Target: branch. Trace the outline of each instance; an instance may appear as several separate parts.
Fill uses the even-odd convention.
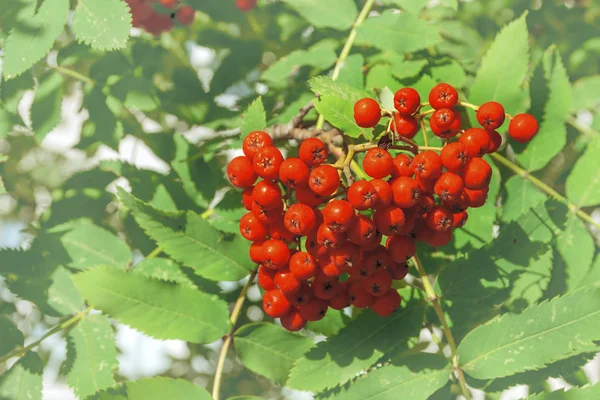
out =
[[[418,256],[416,254],[413,258],[415,263],[416,268],[422,280],[425,291],[442,325],[443,332],[450,347],[451,351],[451,361],[463,394],[467,400],[470,400],[470,393],[467,387],[464,374],[458,363],[457,356],[457,347],[444,313],[439,301],[438,296],[433,288]]]
[[[220,390],[222,379],[223,369],[228,350],[233,340],[233,337],[238,319],[242,308],[245,301],[247,292],[258,272],[258,268],[253,271],[248,280],[242,289],[237,299],[230,316],[230,322],[232,326],[231,332],[225,337],[219,356],[217,364],[213,386],[212,395],[213,400],[219,400],[220,396]]]

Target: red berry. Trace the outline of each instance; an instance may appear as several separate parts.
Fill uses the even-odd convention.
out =
[[[194,22],[195,16],[195,11],[192,7],[185,5],[183,6],[182,6],[177,10],[177,14],[176,14],[178,21],[184,25],[190,25]]]
[[[381,317],[387,317],[389,316],[400,307],[402,298],[398,292],[394,289],[390,288],[386,293],[381,296],[376,298],[370,307],[375,313]]]
[[[460,113],[455,110],[449,109],[440,109],[442,110],[448,110],[453,116],[452,121],[449,126],[445,127],[438,125],[438,119],[431,118],[429,121],[432,132],[438,137],[447,139],[456,136],[460,132],[462,125]]]
[[[461,212],[453,214],[453,228],[457,229],[458,228],[462,228],[466,223],[468,219],[468,214],[465,210],[461,211]]]
[[[311,190],[321,196],[328,196],[333,194],[339,187],[340,183],[338,171],[332,165],[322,165],[317,167],[310,173],[309,182],[309,186]]]
[[[416,176],[425,179],[432,180],[437,178],[441,175],[443,168],[441,157],[435,152],[430,150],[427,150],[416,155],[412,160],[411,167],[414,171]]]
[[[239,156],[231,160],[227,167],[227,174],[230,181],[234,186],[241,188],[247,188],[253,185],[257,178],[258,177],[252,166],[252,162],[247,158],[243,156]]]
[[[416,224],[411,233],[411,235],[414,239],[415,241],[422,242],[426,242],[430,239],[433,234],[433,231],[428,228],[426,224],[423,221],[422,223]]]
[[[433,231],[444,231],[452,229],[453,223],[453,213],[446,207],[442,206],[438,206],[431,211],[427,216],[426,221],[427,227]]]
[[[243,12],[247,12],[251,10],[256,7],[257,1],[258,0],[235,0],[236,7],[241,11]]]
[[[396,178],[401,176],[412,177],[414,173],[413,169],[410,167],[412,160],[408,155],[404,154],[397,154],[393,159],[392,171],[391,174],[392,178]]]
[[[427,193],[432,194],[434,193],[434,188],[435,180],[433,179],[425,179],[418,176],[416,176],[415,179],[418,185],[422,195]]]
[[[368,151],[365,156],[362,163],[365,173],[371,177],[377,179],[383,178],[391,174],[392,166],[392,158],[388,151],[384,150],[380,148],[373,148]]]
[[[161,5],[166,8],[173,9],[178,5],[179,1],[180,0],[160,0]]]
[[[286,296],[290,302],[293,306],[297,307],[303,304],[307,304],[313,297],[313,293],[310,284],[306,282],[302,282],[301,287],[298,291],[293,294]]]
[[[347,195],[348,200],[351,205],[357,210],[366,210],[370,208],[374,207],[375,203],[380,199],[374,187],[370,182],[364,180],[360,180],[355,182],[348,188]]]
[[[279,178],[282,183],[291,188],[294,188],[300,186],[307,187],[310,171],[306,164],[300,158],[288,158],[282,162],[279,171]]]
[[[492,175],[492,170],[489,164],[484,160],[480,158],[474,158],[468,162],[463,171],[464,186],[471,190],[477,190],[485,188],[489,185]]]
[[[317,321],[322,319],[325,315],[328,309],[328,301],[315,297],[313,297],[307,304],[303,304],[298,307],[298,311],[303,318],[308,321]]]
[[[301,316],[298,310],[292,310],[285,316],[281,317],[280,321],[282,326],[287,330],[292,332],[301,330],[305,326],[307,321]]]
[[[284,224],[283,218],[271,222],[269,225],[269,236],[273,239],[277,239],[289,243],[296,239],[296,235],[288,230],[287,229]]]
[[[391,288],[392,282],[392,278],[389,272],[385,269],[380,269],[372,275],[364,280],[364,285],[367,292],[373,296],[378,297],[383,295]]]
[[[406,211],[411,212],[416,218],[423,218],[434,208],[435,204],[435,200],[431,194],[422,194],[421,198],[417,204],[409,210]]]
[[[309,234],[316,226],[316,215],[312,208],[304,204],[298,203],[289,207],[284,216],[284,223],[286,228],[291,232],[295,234],[304,236]]]
[[[316,259],[327,256],[329,249],[324,247],[318,243],[317,236],[318,231],[314,231],[306,237],[305,247],[306,251]]]
[[[379,209],[373,214],[373,219],[378,231],[387,236],[390,236],[398,234],[404,226],[405,222],[405,213],[401,208],[395,205],[391,205],[388,207],[383,209]]]
[[[393,194],[392,189],[389,183],[384,180],[380,179],[373,179],[369,182],[373,185],[378,197],[373,207],[375,209],[384,208],[392,204],[393,198]]]
[[[329,301],[329,307],[336,310],[342,310],[350,305],[348,295],[348,290],[349,286],[346,282],[339,285],[338,291],[335,297]]]
[[[427,244],[433,247],[442,247],[448,244],[452,239],[452,230],[445,231],[437,231],[432,234],[426,241]]]
[[[420,200],[421,191],[418,184],[416,180],[403,176],[395,179],[392,183],[393,199],[394,203],[400,207],[405,208],[409,208],[414,206]]]
[[[350,286],[348,291],[349,301],[354,307],[359,308],[366,308],[370,306],[373,302],[374,298],[366,289],[363,282],[359,281],[354,283]]]
[[[458,175],[454,173],[450,172],[444,172],[436,181],[434,186],[434,190],[435,194],[439,196],[443,200],[441,201],[457,198],[461,195],[464,189],[464,183],[462,178]]]
[[[254,156],[263,148],[273,146],[273,142],[271,137],[265,132],[261,131],[253,131],[243,140],[242,147],[244,153],[249,159],[253,160]]]
[[[490,147],[490,137],[488,133],[483,129],[479,128],[470,128],[463,133],[459,139],[459,142],[464,144],[466,148],[467,154],[471,157],[481,157],[489,151]]]
[[[281,189],[278,184],[270,181],[264,181],[264,180],[257,183],[254,188],[252,194],[253,201],[263,208],[267,210],[271,209],[275,209],[281,206],[282,202],[282,193]]]
[[[466,164],[470,158],[466,147],[463,143],[459,142],[454,142],[448,144],[444,146],[441,152],[441,157],[442,163],[445,168],[450,171],[455,172],[461,171]]]
[[[430,92],[428,98],[430,104],[434,109],[449,108],[454,108],[458,101],[458,94],[455,88],[450,85],[446,83],[440,83],[433,87]]]
[[[493,130],[486,130],[489,136],[490,140],[490,146],[488,152],[488,154],[496,152],[500,147],[502,144],[502,137],[497,131]]]
[[[395,93],[394,98],[394,106],[397,111],[405,115],[411,115],[416,112],[420,105],[420,95],[415,89],[411,88],[402,88]]]
[[[371,219],[364,215],[358,214],[356,220],[356,222],[352,228],[347,233],[349,241],[359,246],[363,246],[368,243],[372,242],[376,236],[376,227],[374,223]]]
[[[287,296],[289,297],[300,291],[302,283],[294,274],[292,274],[288,268],[283,268],[278,270],[273,281],[278,289]]]
[[[333,200],[327,204],[323,210],[324,223],[331,230],[335,232],[347,232],[352,227],[355,222],[355,213],[354,209],[350,203],[344,200]]]
[[[434,124],[436,128],[438,128],[444,131],[448,130],[454,121],[456,113],[452,110],[447,108],[442,108],[436,110],[431,116],[431,120],[430,124]]]
[[[240,220],[240,232],[243,237],[248,240],[254,242],[263,240],[267,237],[268,233],[267,227],[260,221],[257,218],[251,211],[243,216]]]
[[[305,280],[309,279],[315,275],[317,268],[317,262],[315,258],[310,254],[306,252],[298,252],[291,256],[289,263],[289,268],[292,273],[297,278],[301,280]]]
[[[387,268],[391,263],[390,255],[386,248],[378,243],[377,247],[370,251],[364,252],[363,257],[364,257],[363,264],[365,266],[370,270],[374,271],[378,271],[382,269]]]
[[[356,123],[359,127],[366,128],[371,128],[377,125],[381,118],[381,109],[378,103],[374,100],[370,98],[364,98],[357,101],[354,106],[354,118]]]
[[[242,192],[242,203],[244,208],[249,211],[252,209],[253,201],[252,194],[254,187],[255,186],[251,186],[247,188]]]
[[[267,268],[263,266],[260,266],[258,271],[257,280],[260,287],[266,291],[269,291],[275,289],[275,284],[274,279],[277,272],[278,271]]]
[[[512,139],[520,143],[525,143],[529,141],[538,133],[539,129],[538,123],[536,119],[532,115],[528,114],[518,114],[512,118],[509,124],[508,132]]]
[[[343,245],[330,251],[330,259],[332,263],[341,268],[346,270],[350,268],[359,263],[361,257],[361,253],[359,247],[351,243],[347,243]]]
[[[263,299],[263,309],[267,315],[273,318],[280,318],[284,316],[289,313],[292,309],[292,305],[286,297],[281,291],[276,289],[265,292]]]
[[[476,118],[480,125],[486,129],[491,129],[491,130],[499,128],[503,124],[505,120],[505,112],[503,106],[499,103],[493,101],[482,104],[478,109],[476,113]]]
[[[317,235],[317,241],[319,244],[327,249],[335,248],[341,246],[346,239],[345,234],[341,232],[332,230],[324,223],[318,228]]]
[[[337,277],[330,277],[322,274],[318,274],[315,278],[312,284],[313,293],[316,297],[320,299],[329,301],[335,297],[339,289],[340,284]]]
[[[263,265],[269,268],[274,269],[280,269],[287,265],[290,257],[290,253],[289,249],[284,241],[276,239],[269,239],[264,242],[262,247],[263,251],[263,258],[264,260]]]
[[[478,208],[484,205],[486,201],[489,188],[486,186],[485,188],[478,190],[471,190],[467,188],[464,189],[464,192],[467,197],[469,202],[468,206],[472,208]]]
[[[359,279],[363,279],[373,274],[376,270],[375,265],[371,263],[360,262],[352,267],[349,271],[349,276]]]
[[[391,126],[391,131],[398,134],[403,137],[408,139],[412,139],[417,133],[419,129],[419,124],[415,117],[411,116],[404,115],[399,113],[394,113],[393,120]]]
[[[265,241],[256,241],[258,242],[253,242],[250,247],[249,252],[250,259],[255,263],[259,264],[263,262],[264,260],[264,255],[262,251],[262,245]]]
[[[309,138],[302,142],[299,148],[299,157],[306,165],[311,166],[317,166],[323,163],[327,160],[327,150],[325,145],[320,139],[316,138]]]
[[[283,208],[284,210],[283,202],[280,202],[278,206],[272,209],[265,209],[255,202],[254,202],[251,209],[253,214],[263,223],[267,225],[271,225],[271,224],[275,223],[281,219],[283,215]]]
[[[386,246],[389,251],[391,260],[396,263],[403,263],[405,262],[416,254],[416,247],[413,239],[407,236],[392,236],[387,240]]]
[[[320,265],[321,273],[327,276],[334,277],[338,277],[343,274],[347,272],[349,268],[345,266],[339,266],[334,263],[331,259],[327,258],[320,258]]]
[[[264,179],[274,181],[279,178],[279,169],[283,161],[283,157],[280,150],[273,146],[268,146],[258,151],[254,157],[254,169],[258,175]]]
[[[319,205],[323,202],[323,198],[319,195],[314,192],[309,188],[297,187],[295,190],[296,198],[300,203],[305,204],[311,207],[315,207]]]
[[[388,267],[388,271],[394,280],[401,280],[405,278],[408,273],[409,269],[407,264],[405,263],[393,263]]]

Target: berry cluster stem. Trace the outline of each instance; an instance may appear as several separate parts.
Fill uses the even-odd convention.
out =
[[[356,39],[357,33],[357,29],[364,21],[373,7],[375,0],[367,0],[353,25],[348,37],[336,62],[331,78],[335,81],[339,76],[342,67],[349,54]],[[316,129],[318,130],[322,129],[324,122],[324,115],[319,115],[316,125]]]
[[[258,272],[258,268],[256,268],[250,275],[246,283],[240,292],[230,315],[230,321],[232,328],[231,332],[225,337],[223,344],[221,348],[216,368],[213,384],[212,396],[213,400],[219,400],[224,365],[228,350],[233,340],[233,336],[235,331],[237,322],[241,311],[246,299],[246,295],[250,286],[251,286]]]
[[[92,307],[89,307],[84,310],[74,315],[60,323],[51,329],[38,340],[24,347],[18,347],[14,349],[3,357],[0,357],[0,364],[2,364],[11,358],[16,357],[22,357],[26,354],[31,350],[39,345],[47,338],[61,331],[65,331],[69,329],[75,325],[80,321],[88,314]]]
[[[451,350],[451,361],[463,394],[467,400],[470,400],[470,393],[467,387],[464,374],[458,363],[457,354],[457,346],[440,303],[438,296],[432,286],[428,276],[424,269],[424,268],[417,254],[413,258],[415,266],[422,280],[424,288],[428,298],[434,309],[442,325],[442,329]]]

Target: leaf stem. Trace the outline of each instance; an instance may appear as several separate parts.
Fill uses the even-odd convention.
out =
[[[339,76],[341,69],[351,50],[357,35],[357,28],[363,23],[374,4],[375,0],[367,0],[353,25],[348,37],[334,67],[331,78],[335,81]],[[319,130],[323,128],[324,120],[323,115],[319,115],[316,125],[316,129]]]
[[[163,250],[160,246],[156,248],[144,258],[147,260],[149,260],[154,258],[160,254]]]
[[[577,130],[587,136],[591,138],[597,137],[600,136],[600,132],[598,132],[591,128],[581,125],[574,116],[570,115],[566,118],[567,123],[569,124]]]
[[[253,282],[258,272],[258,267],[251,274],[248,280],[242,289],[235,303],[230,316],[230,322],[232,326],[231,332],[225,337],[219,356],[216,368],[213,386],[212,395],[213,400],[219,400],[220,396],[220,390],[222,381],[223,369],[228,350],[233,340],[233,336],[235,331],[235,326],[237,322],[244,303],[245,303],[247,291]]]
[[[457,347],[447,321],[443,310],[439,302],[438,296],[432,286],[428,276],[425,271],[419,257],[415,253],[414,260],[415,266],[422,280],[424,288],[428,298],[432,305],[442,325],[442,329],[451,350],[451,361],[463,394],[467,400],[470,400],[470,393],[467,387],[463,372],[458,363],[457,356]]]
[[[14,349],[9,353],[2,357],[0,357],[0,364],[2,364],[12,357],[21,357],[28,353],[31,350],[41,344],[42,341],[58,332],[68,329],[76,324],[84,318],[88,314],[92,307],[85,308],[85,310],[74,315],[52,328],[38,340],[24,347],[19,347]]]
[[[62,74],[67,75],[86,83],[92,85],[94,84],[94,81],[88,77],[78,72],[65,67],[59,66],[53,68],[58,72]]]
[[[547,194],[566,204],[571,212],[575,213],[578,217],[599,229],[600,229],[600,223],[596,222],[590,215],[584,212],[577,206],[571,202],[564,196],[548,185],[525,170],[498,153],[494,153],[490,156],[496,161],[516,174],[529,181],[535,186]]]
[[[420,123],[423,135],[425,147],[429,147],[429,140],[428,138],[426,126],[423,118],[420,118]]]

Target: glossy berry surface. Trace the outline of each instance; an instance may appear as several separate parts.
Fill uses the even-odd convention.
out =
[[[374,100],[370,98],[363,98],[355,103],[354,108],[354,118],[357,125],[363,128],[372,128],[378,124],[381,118],[381,109],[378,103]]]

